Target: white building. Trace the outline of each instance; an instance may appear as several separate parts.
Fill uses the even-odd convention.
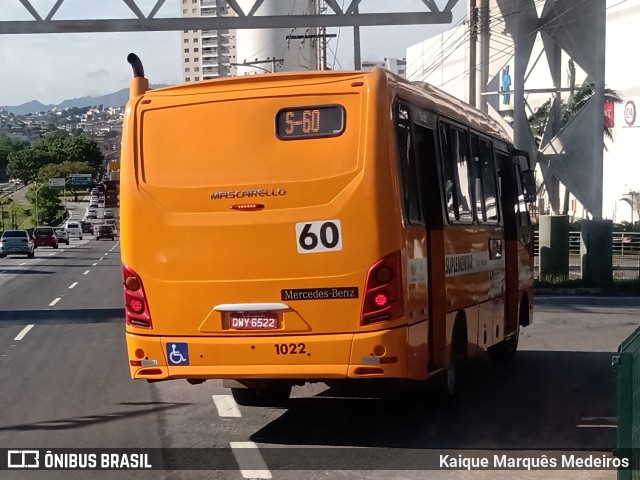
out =
[[[606,86],[623,96],[624,102],[613,107],[613,141],[605,140],[603,183],[603,217],[618,222],[631,220],[631,209],[628,203],[619,200],[630,191],[640,192],[640,160],[638,152],[640,144],[640,62],[636,62],[629,54],[634,47],[630,33],[640,28],[640,0],[608,0],[606,25]],[[469,101],[469,26],[465,23],[437,36],[428,39],[407,49],[407,78],[430,83],[465,101]],[[491,36],[488,73],[489,79],[498,78],[485,89],[493,95],[483,96],[484,101],[492,100],[493,107],[507,117],[513,106],[513,96],[496,95],[500,88],[503,69],[507,67],[513,70],[513,42],[504,32],[504,24],[500,20],[500,11],[491,0]],[[538,55],[542,50],[542,42],[538,36],[528,71],[527,89],[553,87],[551,76],[544,55]],[[526,99],[530,114],[551,97],[549,93],[528,93]],[[582,206],[572,197],[569,204],[569,215],[581,218],[584,214]],[[563,86],[567,86],[566,75],[568,56],[562,53]],[[578,86],[584,79],[585,73],[578,69],[576,73]],[[500,118],[490,107],[488,113]],[[544,2],[536,2],[540,10]]]
[[[236,63],[236,45],[235,30],[188,30],[181,33],[182,49],[182,77],[184,82],[191,82],[235,75],[237,70],[233,64]],[[181,17],[228,16],[234,14],[224,0],[181,0]]]

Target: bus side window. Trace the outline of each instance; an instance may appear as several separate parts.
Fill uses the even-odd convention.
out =
[[[418,168],[419,187],[422,205],[422,209],[425,225],[431,229],[441,229],[443,226],[443,213],[441,205],[442,202],[438,179],[439,177],[437,161],[438,156],[436,148],[435,131],[427,127],[413,123],[414,140],[413,144]]]
[[[514,169],[515,183],[517,191],[517,201],[515,205],[515,212],[518,219],[518,224],[522,226],[529,226],[531,223],[528,209],[525,200],[523,188],[521,180],[521,170],[520,165],[514,164]]]
[[[473,197],[473,186],[470,182],[468,140],[466,131],[452,127],[451,129],[453,144],[452,152],[455,169],[457,194],[459,205],[459,220],[463,222],[469,223],[473,221],[472,201]]]
[[[495,176],[493,153],[491,143],[472,134],[471,137],[471,142],[473,165],[472,171],[475,184],[475,195],[476,209],[479,221],[487,221],[494,222],[498,220],[497,191]]]
[[[452,144],[449,125],[443,123],[440,127],[441,152],[444,188],[443,188],[446,207],[448,214],[449,220],[459,220],[456,180],[456,176],[454,168],[452,149]]]
[[[418,191],[418,182],[414,151],[411,135],[409,113],[407,107],[398,103],[396,120],[397,126],[397,134],[398,156],[400,167],[402,188],[403,192],[404,208],[407,220],[412,225],[419,225],[423,223],[423,218]]]

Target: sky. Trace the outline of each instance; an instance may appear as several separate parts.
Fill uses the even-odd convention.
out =
[[[141,33],[105,33],[0,35],[0,63],[2,70],[0,77],[0,105],[18,105],[34,100],[47,104],[57,104],[67,99],[108,94],[128,87],[132,69],[126,61],[127,54],[134,52],[142,59],[146,75],[153,84],[176,84],[181,82],[181,49],[180,32],[145,32]],[[404,58],[407,47],[448,29],[452,25],[418,25],[414,26],[361,27],[361,60],[381,60],[385,58]],[[135,18],[123,0],[64,0],[53,20]],[[342,28],[340,32],[333,28],[327,33],[339,33],[339,37],[332,39],[328,45],[337,55],[329,55],[329,63],[336,69],[353,69],[353,28]],[[422,0],[361,0],[360,12],[427,11]],[[19,0],[1,0],[0,21],[25,21],[33,19]],[[180,0],[167,0],[155,17],[179,18]],[[42,17],[46,16],[57,0],[29,0]],[[459,0],[454,9],[453,25],[466,14],[467,0]],[[135,0],[145,15],[156,4],[156,0]],[[337,0],[341,5],[348,6],[351,0]],[[447,0],[435,0],[441,9]],[[301,0],[266,0],[271,1],[305,1]]]

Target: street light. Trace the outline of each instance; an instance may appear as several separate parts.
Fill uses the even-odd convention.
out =
[[[41,188],[48,185],[47,183],[43,183],[42,185],[35,190],[35,200],[36,220],[36,225],[34,226],[38,227],[39,225],[38,206],[38,193]]]

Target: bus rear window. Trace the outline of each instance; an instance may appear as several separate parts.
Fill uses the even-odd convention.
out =
[[[329,105],[327,106],[313,106],[298,108],[286,108],[279,111],[276,116],[276,134],[281,140],[339,136],[344,131],[345,125],[345,116],[344,107],[337,105]]]
[[[141,170],[143,183],[158,187],[183,188],[227,185],[231,186],[320,180],[346,175],[357,170],[360,137],[360,95],[334,95],[334,103],[322,105],[315,98],[295,108],[284,108],[280,97],[271,97],[240,99],[226,98],[220,101],[204,101],[196,103],[168,105],[157,108],[153,104],[143,110],[140,133],[142,137]],[[334,119],[329,120],[332,130],[341,126],[342,132],[324,136],[314,134],[299,141],[281,141],[276,133],[274,124],[279,112],[309,110],[305,105],[330,107],[328,111],[320,109],[320,121],[326,120],[324,113]],[[351,128],[345,129],[347,112]],[[324,132],[329,130],[321,123],[320,130]]]

